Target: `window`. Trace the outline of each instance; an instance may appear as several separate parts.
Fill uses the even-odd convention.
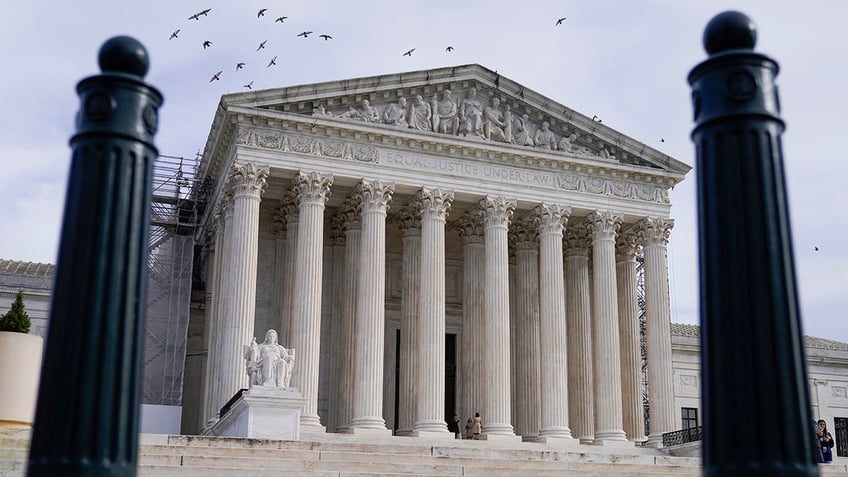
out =
[[[834,438],[836,443],[834,451],[837,456],[848,456],[848,418],[838,417],[834,417]]]
[[[685,429],[693,428],[698,426],[698,412],[697,408],[687,408],[685,407],[681,409],[682,423],[682,428]]]

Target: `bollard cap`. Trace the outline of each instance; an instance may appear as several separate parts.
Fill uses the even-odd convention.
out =
[[[725,11],[712,18],[705,29],[703,37],[703,45],[708,54],[713,55],[724,51],[738,49],[753,50],[757,38],[756,25],[748,16],[738,11]]]
[[[98,56],[98,62],[102,72],[105,73],[110,72],[127,74],[143,78],[149,70],[149,59],[148,54],[144,46],[137,40],[128,36],[118,36],[110,39],[105,42],[100,49]]]

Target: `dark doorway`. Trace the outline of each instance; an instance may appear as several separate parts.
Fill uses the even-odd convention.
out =
[[[837,456],[848,456],[848,418],[836,417],[834,418],[835,442],[835,450]]]
[[[457,369],[457,334],[445,334],[445,391],[444,412],[446,423],[456,411]],[[401,353],[406,351],[401,349],[400,345],[401,341],[401,334],[399,329],[396,331],[395,368],[394,384],[395,388],[394,419],[393,431],[397,431],[399,418],[399,402],[400,394],[399,385],[400,359]]]

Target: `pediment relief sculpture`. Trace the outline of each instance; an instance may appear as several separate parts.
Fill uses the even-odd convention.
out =
[[[453,91],[449,89],[430,95],[429,99],[420,94],[408,98],[400,95],[395,101],[388,101],[383,104],[373,104],[369,99],[362,99],[358,104],[347,106],[347,109],[330,109],[323,103],[315,101],[312,116],[326,117],[388,125],[400,128],[431,132],[489,142],[504,143],[601,159],[641,165],[651,165],[634,157],[630,158],[624,151],[614,152],[613,146],[586,133],[582,135],[575,129],[567,130],[553,130],[548,119],[535,120],[529,115],[537,111],[514,109],[502,99],[500,94],[482,94],[473,86],[466,91]]]

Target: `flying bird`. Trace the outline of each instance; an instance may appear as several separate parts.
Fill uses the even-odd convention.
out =
[[[289,17],[285,16],[280,16],[274,21],[277,22],[284,23],[284,21]]]
[[[265,8],[263,8],[258,11],[257,18],[258,18],[265,15],[265,12],[269,9]]]
[[[244,62],[240,62],[236,64],[236,71],[237,71],[241,69],[245,66],[245,64]]]
[[[201,15],[205,16],[212,10],[210,9],[204,9],[202,11],[192,15],[188,18],[191,20],[198,20]]]
[[[814,248],[814,251],[819,251],[819,249],[816,245]]]
[[[220,80],[220,75],[221,75],[223,71],[219,71],[213,75],[209,82],[211,83],[211,82],[215,81]]]
[[[178,38],[178,37],[180,30],[181,29],[178,29],[171,33],[169,40],[176,38]]]
[[[247,84],[246,84],[242,86],[248,89],[252,89],[252,85],[254,81],[252,81]]]
[[[212,42],[208,40],[205,40],[203,43],[203,49],[207,49],[208,47],[212,46]]]
[[[322,34],[318,36],[326,41],[333,38],[333,37],[327,34]]]
[[[661,142],[665,142],[664,138],[661,138],[660,142],[661,140]]]
[[[307,38],[309,34],[311,34],[314,32],[310,31],[305,31],[295,35],[299,37],[302,36],[305,38]]]
[[[556,22],[556,26],[561,25],[566,19],[566,17],[560,17]]]
[[[449,46],[445,48],[445,51],[448,52],[452,52],[454,49],[454,47],[450,46]]]
[[[415,48],[414,48],[405,52],[402,56],[409,56],[411,57],[413,52],[415,51]]]
[[[265,40],[260,43],[256,51],[258,51],[264,48],[265,48],[265,44],[266,44],[268,40]]]
[[[271,60],[267,66],[268,67],[270,67],[277,64],[276,63],[277,56],[274,56]]]

